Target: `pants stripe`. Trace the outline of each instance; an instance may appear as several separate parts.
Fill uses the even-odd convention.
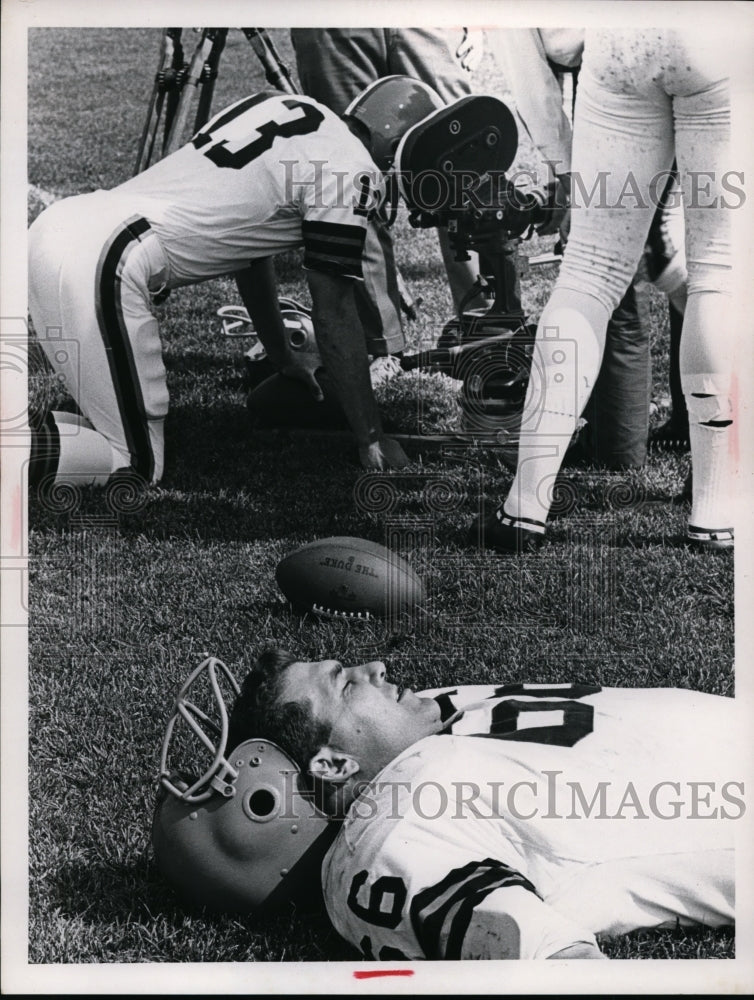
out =
[[[144,218],[134,217],[119,227],[105,245],[99,259],[95,283],[96,315],[105,350],[132,466],[147,482],[151,482],[155,466],[145,405],[128,331],[123,317],[121,299],[121,278],[128,256],[138,243],[140,237],[151,229]]]

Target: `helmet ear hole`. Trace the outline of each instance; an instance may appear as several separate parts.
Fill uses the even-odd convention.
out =
[[[308,339],[306,332],[302,329],[296,329],[289,332],[289,340],[290,346],[294,349],[300,349],[306,345]]]
[[[238,772],[232,784],[236,794],[226,797],[221,781],[212,781],[206,798],[188,797],[164,775],[153,818],[152,841],[156,862],[163,876],[189,901],[216,911],[248,913],[263,906],[275,911],[295,901],[296,905],[307,909],[321,901],[320,864],[338,829],[305,793],[307,786],[297,765],[276,745],[260,737],[237,744],[229,760],[223,759],[219,777],[224,781],[230,769]]]
[[[253,820],[259,822],[267,822],[276,817],[279,811],[280,803],[279,791],[269,786],[262,786],[253,790],[244,798],[243,807],[245,813]]]

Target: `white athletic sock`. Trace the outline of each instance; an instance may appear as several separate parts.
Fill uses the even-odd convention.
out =
[[[692,459],[692,508],[689,520],[690,525],[707,529],[732,528],[732,461],[735,444],[735,428],[729,378],[722,376],[682,376],[685,399],[689,415],[689,430]]]
[[[516,474],[502,509],[508,516],[529,518],[545,523],[552,501],[552,491],[564,456],[597,377],[604,349],[606,331],[609,314],[606,308],[592,296],[567,288],[556,288],[541,315],[523,416]]]
[[[60,450],[55,478],[55,482],[75,484],[79,486],[94,485],[101,486],[106,484],[111,474],[117,469],[130,465],[130,459],[115,451],[104,436],[95,430],[89,422],[83,417],[66,413],[54,412],[52,416],[57,424]]]
[[[733,522],[733,474],[738,443],[732,392],[735,364],[735,321],[732,315],[731,296],[725,293],[701,291],[689,293],[684,319],[679,358],[681,383],[689,415],[689,433],[692,461],[692,507],[689,524],[706,529],[732,528]]]

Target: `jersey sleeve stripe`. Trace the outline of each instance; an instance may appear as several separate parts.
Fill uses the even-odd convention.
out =
[[[459,959],[464,939],[475,907],[492,892],[505,887],[520,887],[537,895],[534,887],[523,875],[495,859],[485,859],[452,871],[440,882],[423,890],[414,897],[410,909],[411,922],[418,942],[427,959]]]
[[[303,219],[302,224],[302,232],[305,238],[309,235],[340,240],[352,240],[364,242],[364,229],[360,226],[341,223],[334,223],[326,221]]]
[[[454,941],[458,941],[459,933],[458,920],[459,910],[464,902],[470,899],[475,901],[494,889],[500,887],[500,875],[494,871],[482,871],[472,875],[460,886],[456,885],[446,890],[445,894],[436,900],[432,907],[426,909],[423,915],[424,935],[423,948],[430,947],[434,953],[427,955],[431,958],[447,958]],[[461,932],[459,946],[464,938]],[[470,915],[466,922],[467,928]]]
[[[337,274],[343,277],[363,280],[363,274],[360,260],[354,261],[332,255],[320,255],[307,252],[304,257],[303,264],[303,269]]]
[[[319,237],[309,238],[305,237],[304,242],[306,251],[323,254],[335,254],[357,260],[361,259],[364,243],[363,237],[359,240],[330,239]]]
[[[365,239],[365,230],[357,226],[303,220],[302,233],[305,251],[303,265],[305,269],[322,271],[352,278],[363,279],[362,262]]]

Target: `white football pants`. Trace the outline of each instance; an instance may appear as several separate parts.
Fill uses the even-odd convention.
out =
[[[157,319],[153,316],[150,295],[167,285],[168,265],[157,237],[143,218],[127,214],[117,201],[96,192],[55,202],[35,220],[29,231],[29,309],[36,334],[47,357],[91,426],[109,443],[110,451],[101,471],[88,467],[92,483],[120,468],[131,467],[148,482],[158,482],[162,475],[164,454],[164,421],[168,408],[168,394]]]
[[[552,498],[552,486],[578,420],[596,380],[604,348],[607,321],[623,295],[639,263],[656,206],[675,154],[683,193],[688,292],[681,345],[681,378],[694,426],[691,431],[694,500],[690,522],[715,529],[730,525],[727,456],[735,451],[729,401],[735,335],[730,314],[731,280],[731,210],[742,204],[730,151],[730,101],[726,52],[697,27],[692,34],[662,29],[588,31],[574,124],[571,230],[556,287],[540,318],[537,349],[523,419],[517,474],[504,506],[507,514],[545,521]],[[721,417],[710,422],[694,403],[711,393],[719,397]]]

